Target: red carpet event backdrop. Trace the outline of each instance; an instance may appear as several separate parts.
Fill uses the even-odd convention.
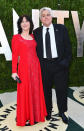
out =
[[[65,24],[68,30],[71,43],[72,47],[72,52],[73,56],[72,57],[72,61],[70,67],[69,85],[72,86],[80,86],[84,85],[84,57],[83,53],[84,35],[84,21],[83,23],[84,15],[84,1],[82,0],[77,0],[79,1],[73,0],[74,1],[66,0],[44,0],[46,1],[40,0],[23,0],[25,1],[17,0],[12,0],[14,1],[6,0],[0,0],[0,92],[9,91],[9,90],[12,91],[16,89],[16,83],[12,80],[11,75],[11,59],[12,61],[11,52],[11,39],[13,34],[17,34],[17,19],[18,19],[20,15],[26,14],[30,16],[31,16],[32,19],[34,24],[34,28],[40,27],[38,26],[41,25],[39,18],[39,9],[45,6],[52,8],[53,12],[53,23]]]

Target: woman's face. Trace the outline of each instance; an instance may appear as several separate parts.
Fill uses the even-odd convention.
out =
[[[30,22],[28,21],[27,20],[24,16],[23,19],[21,23],[22,33],[24,31],[28,31],[30,28]]]

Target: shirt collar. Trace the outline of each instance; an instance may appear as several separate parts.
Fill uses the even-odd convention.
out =
[[[46,28],[53,29],[53,24],[51,23],[49,27],[43,26],[43,29],[46,30]]]

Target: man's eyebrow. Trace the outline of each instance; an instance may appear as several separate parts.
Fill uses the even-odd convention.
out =
[[[48,14],[43,14],[41,15],[46,15],[51,13],[46,13]]]

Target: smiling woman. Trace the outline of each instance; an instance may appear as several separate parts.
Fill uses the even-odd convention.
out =
[[[39,60],[37,56],[36,49],[37,44],[32,33],[33,27],[33,23],[31,19],[26,15],[22,15],[24,16],[19,17],[17,24],[18,24],[18,34],[14,35],[12,39],[12,77],[15,81],[17,76],[21,81],[20,83],[17,83],[17,106],[16,119],[17,117],[16,124],[18,126],[25,126],[26,122],[28,121],[30,125],[34,125],[36,121],[37,122],[44,122],[47,114],[45,102],[44,98],[42,81],[41,74],[40,64]],[[18,62],[18,56],[19,58],[19,65]]]

